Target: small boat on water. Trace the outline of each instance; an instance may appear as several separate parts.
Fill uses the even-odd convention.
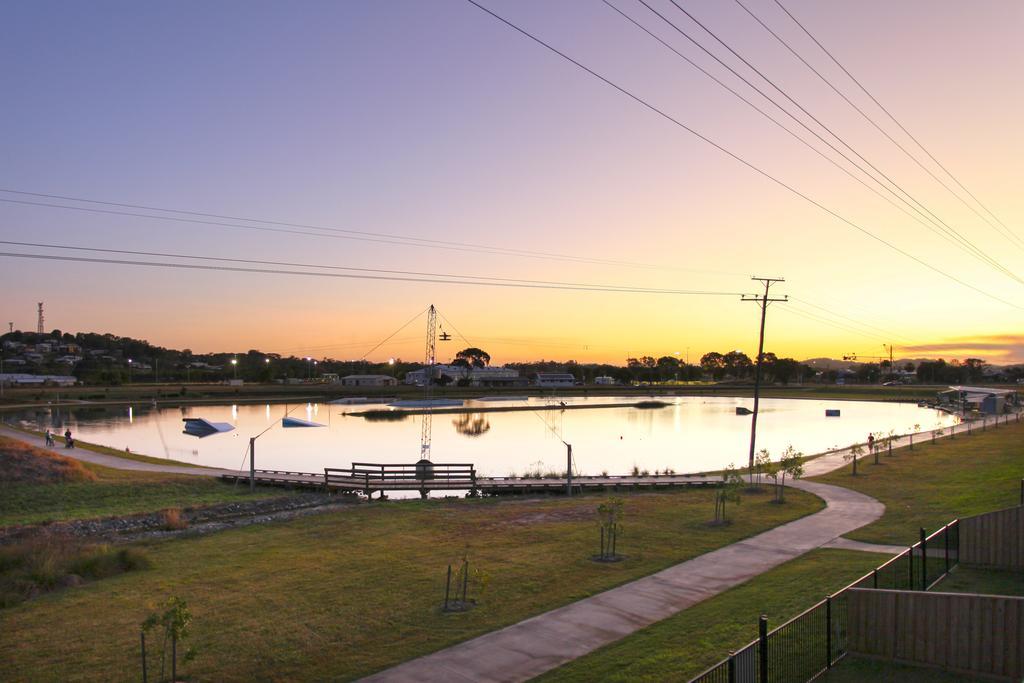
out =
[[[436,398],[432,399],[413,399],[394,401],[387,404],[389,407],[400,408],[416,408],[439,407],[452,407],[464,405],[464,401],[460,399]]]

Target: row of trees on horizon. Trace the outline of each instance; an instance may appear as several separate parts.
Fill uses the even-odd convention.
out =
[[[45,341],[76,345],[81,348],[82,359],[70,370],[79,380],[92,384],[123,384],[134,374],[134,381],[221,381],[235,377],[250,382],[270,382],[281,379],[314,379],[328,372],[339,375],[364,374],[391,375],[401,380],[407,372],[421,368],[422,362],[396,359],[386,362],[281,355],[252,349],[244,352],[195,353],[189,349],[175,350],[153,345],[144,340],[99,333],[70,333],[54,330],[48,334],[18,331],[0,335],[0,344],[7,341],[33,345]],[[755,362],[739,350],[724,353],[710,352],[703,355],[698,364],[689,364],[677,356],[644,356],[627,358],[624,365],[548,360],[506,363],[505,367],[513,368],[528,377],[540,372],[565,372],[573,374],[578,381],[591,383],[598,377],[611,377],[620,383],[711,380],[747,382],[754,378]],[[903,376],[913,372],[920,382],[950,384],[982,381],[986,365],[982,359],[968,358],[962,362],[938,360],[895,364]],[[806,363],[768,352],[763,355],[762,380],[768,383],[786,384],[812,380],[833,383],[842,375],[836,368],[821,371]],[[852,364],[852,382],[873,383],[892,375],[887,362]],[[457,352],[447,363],[468,368],[490,366],[492,356],[482,349],[471,347]],[[45,365],[37,371],[68,375],[68,366],[50,367]],[[1011,380],[1024,375],[1024,368],[1010,369]],[[127,366],[127,358],[135,364],[131,370]]]

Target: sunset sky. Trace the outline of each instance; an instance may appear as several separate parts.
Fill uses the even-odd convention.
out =
[[[472,343],[489,351],[496,363],[544,358],[623,363],[627,356],[757,350],[758,308],[737,295],[757,291],[750,275],[786,277],[772,292],[794,300],[770,306],[766,348],[782,356],[882,355],[891,342],[898,357],[982,357],[993,363],[1024,362],[1024,142],[1019,121],[1024,120],[1024,4],[1008,1],[780,1],[997,219],[982,220],[868,123],[732,0],[677,1],[934,215],[932,231],[854,181],[597,0],[478,0],[482,4],[825,207],[890,243],[886,247],[462,0],[326,2],[39,2],[7,3],[0,27],[0,235],[4,241],[468,276],[717,292],[705,295],[573,291],[157,268],[0,257],[0,323],[34,331],[36,301],[45,301],[48,330],[111,332],[196,351],[263,351],[356,359],[431,303]],[[978,212],[988,216],[770,0],[741,1]],[[635,0],[608,0],[859,176],[865,177]],[[822,130],[666,0],[646,1],[840,147]],[[369,358],[422,358],[424,325],[417,320]],[[254,223],[15,194],[10,190],[268,221]],[[3,244],[3,253],[68,255],[58,248]],[[167,261],[167,257],[78,252],[80,257]],[[459,335],[438,353],[442,360],[466,344]],[[34,202],[118,212],[97,213],[14,202]]]

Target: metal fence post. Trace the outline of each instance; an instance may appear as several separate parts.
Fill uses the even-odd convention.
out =
[[[913,556],[913,546],[910,546],[908,550],[908,589],[913,590],[914,581]],[[894,588],[898,588],[895,585]]]
[[[832,662],[832,600],[831,596],[826,596],[825,602],[826,614],[826,668],[830,670]]]
[[[959,519],[956,519],[954,522],[956,530],[956,565],[959,565],[960,551],[960,530]]]
[[[768,655],[768,620],[767,615],[762,614],[759,618],[759,683],[769,683],[768,673],[768,664],[769,660]]]
[[[878,567],[874,568],[872,572],[873,576],[873,588],[877,589],[878,587]]]
[[[141,651],[142,667],[143,683],[148,683],[147,661],[146,657],[145,636],[145,631],[140,631],[141,645]]]
[[[727,667],[728,683],[736,683],[736,672],[735,655],[735,651],[730,651],[729,653]]]
[[[944,532],[943,536],[944,540],[944,573],[948,574],[950,570],[950,560],[949,537],[950,532],[949,529],[949,524],[946,524],[944,528]]]
[[[922,555],[921,562],[921,590],[923,591],[927,590],[927,547],[926,532],[924,528],[920,528],[920,542]]]

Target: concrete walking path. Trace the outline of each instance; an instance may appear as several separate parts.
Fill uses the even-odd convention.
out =
[[[501,682],[527,680],[668,617],[825,544],[850,531],[880,518],[885,506],[868,496],[835,486],[797,480],[793,486],[825,499],[826,509],[708,553],[643,578],[370,676],[365,681],[397,683],[432,681]]]
[[[64,448],[64,439],[62,435],[54,435],[58,445],[48,448],[43,437],[12,429],[5,426],[0,426],[0,435],[21,441],[55,454],[114,469],[219,477],[225,474],[237,474],[237,471],[193,466],[145,462],[128,458],[100,453],[79,447],[68,449]]]

